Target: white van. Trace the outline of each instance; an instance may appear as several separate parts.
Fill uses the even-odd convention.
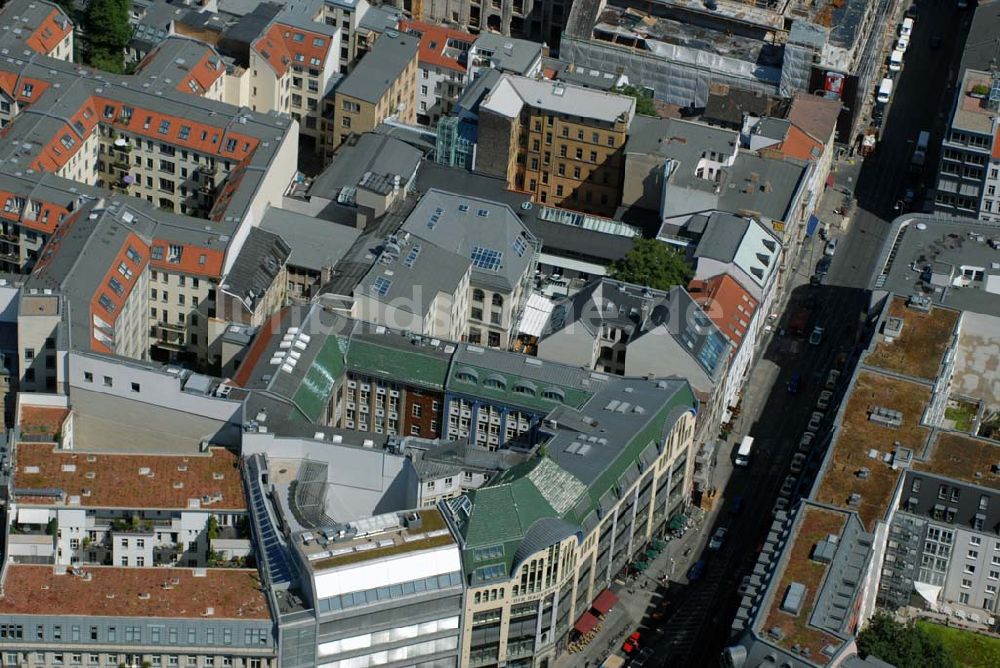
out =
[[[897,49],[890,54],[888,70],[892,72],[898,72],[902,69],[904,52]]]
[[[900,30],[900,36],[909,37],[912,33],[914,22],[912,18],[906,17],[903,21]]]
[[[877,100],[879,103],[886,104],[890,100],[893,88],[893,81],[888,78],[883,78],[880,84],[877,96]]]

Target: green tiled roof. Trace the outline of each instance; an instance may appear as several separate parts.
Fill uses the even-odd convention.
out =
[[[314,422],[320,420],[324,409],[327,405],[331,394],[336,383],[341,377],[345,368],[343,347],[340,338],[336,336],[329,336],[314,359],[295,393],[293,400],[298,407]]]
[[[558,384],[524,379],[518,375],[462,363],[455,362],[448,378],[448,391],[473,395],[516,406],[520,406],[542,412],[547,412],[561,403],[578,409],[592,396],[591,392]],[[514,392],[514,389],[522,379],[537,390],[533,395]],[[478,376],[478,383],[473,383],[455,376],[464,369],[472,369]],[[548,388],[555,388],[563,394],[564,401],[553,400],[542,397],[542,393]],[[490,378],[502,378],[505,382],[505,389],[484,384]]]
[[[505,471],[487,486],[469,493],[474,520],[466,522],[463,528],[467,548],[499,543],[521,538],[536,521],[543,518],[567,518],[580,495],[586,492],[586,486],[547,457],[538,457]]]
[[[440,389],[444,388],[450,359],[424,354],[417,350],[407,350],[389,346],[383,346],[366,340],[352,339],[347,355],[347,364],[352,368],[367,373],[408,381],[418,385]]]

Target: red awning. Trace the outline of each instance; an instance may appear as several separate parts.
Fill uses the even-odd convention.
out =
[[[574,625],[574,629],[581,634],[585,635],[594,629],[598,625],[599,621],[590,611],[583,613]]]
[[[829,172],[826,182],[826,186],[831,188],[834,187],[835,183],[835,174],[831,172],[830,174]]]
[[[619,599],[616,595],[606,588],[596,597],[592,604],[592,608],[602,615],[608,613],[618,603]]]

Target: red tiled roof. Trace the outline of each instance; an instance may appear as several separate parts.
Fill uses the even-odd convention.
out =
[[[146,244],[134,233],[130,233],[105,273],[90,301],[91,319],[91,348],[109,353],[113,351],[97,337],[98,326],[95,322],[98,318],[113,325],[137,282],[141,273],[145,267],[149,254]],[[106,297],[111,305],[110,311],[99,302],[102,296]],[[119,271],[122,265],[130,271],[131,278],[126,278],[126,273]],[[137,261],[129,257],[130,248],[138,256]],[[121,295],[116,291],[116,287],[121,290]]]
[[[454,70],[460,72],[466,72],[467,68],[456,58],[446,55],[444,51],[450,41],[457,41],[471,46],[475,40],[475,36],[465,32],[443,26],[417,21],[400,21],[400,30],[420,37],[418,56],[418,62],[422,65],[430,65]]]
[[[176,89],[184,93],[201,95],[207,90],[220,78],[225,74],[225,70],[220,59],[216,58],[210,50],[206,49],[206,51],[199,60],[191,69],[189,73],[178,85]]]
[[[3,595],[0,599],[0,615],[105,616],[124,617],[233,619],[265,620],[270,618],[269,608],[256,571],[240,569],[206,569],[204,577],[197,577],[193,569],[173,568],[138,568],[88,567],[82,571],[90,577],[70,574],[56,575],[52,566],[11,564],[8,569]],[[205,614],[211,607],[212,615]]]
[[[202,499],[201,508],[213,510],[245,510],[245,501],[236,455],[222,448],[213,448],[208,454],[180,456],[91,453],[56,450],[52,443],[18,443],[15,452],[14,487],[30,496],[33,490],[60,489],[68,496],[80,496],[80,505],[84,507],[139,509],[185,509],[189,507],[189,499]],[[205,503],[202,497],[210,497],[221,493],[221,501]],[[37,472],[27,472],[28,467],[37,467]]]
[[[73,29],[73,25],[61,10],[53,9],[35,32],[30,35],[26,41],[27,46],[40,53],[48,55]],[[56,18],[61,16],[64,18],[62,28]]]
[[[737,281],[727,274],[721,274],[704,281],[696,280],[691,282],[688,289],[692,296],[702,307],[713,322],[734,344],[734,350],[739,347],[758,305],[755,299]]]
[[[327,35],[279,23],[273,23],[264,35],[253,43],[252,48],[266,59],[279,78],[283,76],[291,65],[297,61],[303,68],[322,68],[331,47],[331,40]],[[318,59],[319,64],[312,63],[313,58]]]
[[[217,127],[191,121],[185,118],[167,115],[154,110],[128,106],[118,101],[93,95],[85,102],[71,120],[65,132],[54,137],[32,164],[33,169],[54,172],[66,164],[72,155],[82,147],[82,141],[78,134],[79,128],[72,127],[72,121],[79,121],[83,128],[83,135],[87,136],[98,122],[179,147],[238,161],[242,161],[253,154],[259,143],[259,139],[231,131],[226,127]],[[76,143],[70,148],[66,148],[62,141],[67,135]],[[122,117],[122,108],[130,109],[130,115]]]
[[[17,198],[28,199],[22,195],[0,190],[0,204],[3,208],[0,212],[0,217],[17,222],[32,230],[50,234],[56,229],[57,225],[69,215],[69,210],[64,207],[55,204],[33,200],[41,206],[36,214],[26,206],[21,210],[17,210],[13,203]],[[12,202],[8,211],[7,201]]]
[[[1000,160],[1000,131],[999,129],[995,137],[991,154],[993,159]]]

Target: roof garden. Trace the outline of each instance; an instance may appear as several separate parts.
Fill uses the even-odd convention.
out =
[[[944,353],[947,349],[960,314],[956,311],[935,307],[927,314],[907,307],[905,298],[895,297],[889,305],[888,317],[903,319],[903,330],[891,343],[880,339],[875,349],[864,359],[867,365],[910,376],[931,380],[936,380]]]
[[[47,440],[54,443],[61,432],[63,423],[70,413],[70,409],[63,407],[57,407],[22,405],[18,419],[21,435],[32,440]]]
[[[857,511],[866,530],[871,531],[875,521],[884,516],[900,472],[892,468],[892,455],[898,443],[916,453],[922,452],[931,431],[920,424],[931,395],[931,386],[879,374],[869,370],[861,370],[857,375],[854,388],[848,399],[838,434],[826,458],[826,462],[813,497],[820,502]],[[874,409],[887,409],[901,414],[900,425],[894,426],[870,419]]]
[[[0,599],[0,615],[110,616],[121,617],[233,619],[266,620],[271,616],[256,570],[212,569],[91,567],[71,573],[60,574],[50,565],[30,565],[10,564],[4,584],[3,595]]]
[[[773,589],[774,595],[762,629],[758,630],[775,644],[789,649],[796,647],[809,650],[808,657],[811,662],[821,665],[829,664],[829,658],[821,651],[828,645],[840,646],[843,641],[835,636],[810,625],[809,620],[817,603],[829,565],[811,559],[814,546],[832,534],[840,537],[848,519],[844,513],[808,505],[802,505],[802,515],[798,520],[799,526],[780,575],[779,586]],[[802,607],[796,615],[781,609],[784,598],[793,582],[805,586],[805,594]]]
[[[914,469],[973,484],[1000,490],[1000,473],[996,467],[1000,459],[1000,445],[994,442],[974,438],[964,434],[949,432],[941,432],[938,436],[926,461],[915,463]]]
[[[208,454],[177,456],[98,454],[57,450],[52,444],[23,442],[16,445],[14,484],[19,501],[32,496],[32,490],[62,490],[65,501],[78,496],[80,505],[86,507],[121,508],[130,510],[151,509],[185,509],[189,508],[243,510],[246,505],[236,455],[222,448],[212,448]],[[48,497],[49,504],[60,501],[55,497]]]

